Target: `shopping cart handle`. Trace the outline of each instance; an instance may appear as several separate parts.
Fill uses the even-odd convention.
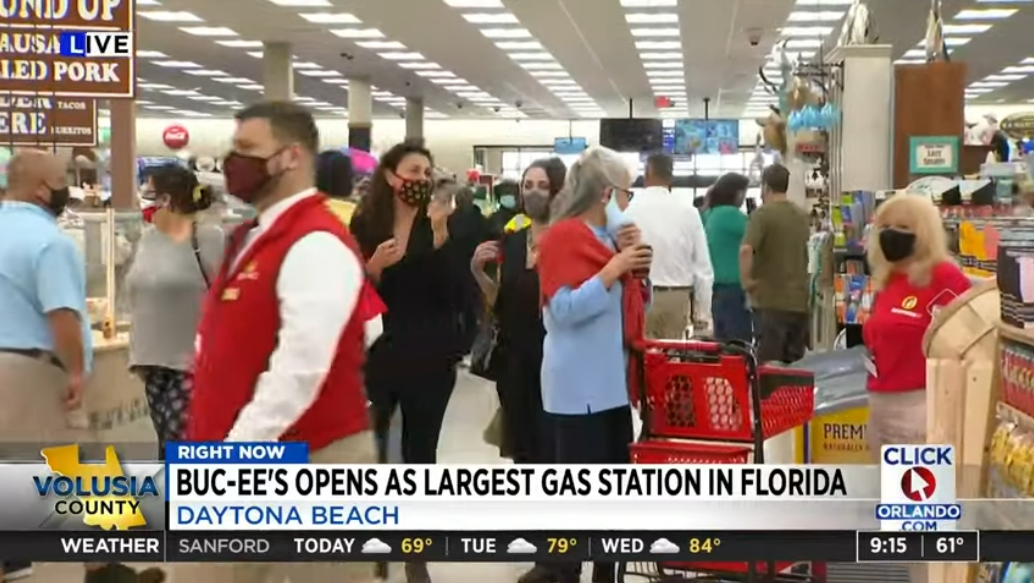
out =
[[[662,350],[669,349],[704,352],[717,354],[722,352],[724,346],[720,343],[697,340],[666,340],[642,339],[635,342],[633,346],[636,350],[644,352],[650,349],[658,349]]]

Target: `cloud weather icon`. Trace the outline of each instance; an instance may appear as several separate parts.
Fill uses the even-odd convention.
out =
[[[390,546],[379,539],[373,538],[364,542],[361,549],[361,553],[366,554],[383,554],[390,553],[392,550]]]
[[[507,547],[507,553],[514,554],[528,554],[537,552],[537,547],[521,537],[510,542]]]
[[[679,547],[669,540],[664,537],[653,542],[650,547],[650,553],[657,554],[670,554],[679,552]]]

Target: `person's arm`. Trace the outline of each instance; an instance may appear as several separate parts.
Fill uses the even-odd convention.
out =
[[[763,213],[759,210],[749,217],[744,237],[739,250],[739,267],[741,283],[746,290],[750,291],[754,284],[752,279],[753,269],[754,250],[760,248],[764,237]]]
[[[498,298],[499,284],[491,277],[482,270],[473,270],[474,278],[484,298],[485,302],[488,307],[494,307]]]
[[[213,282],[219,273],[225,252],[226,242],[226,235],[220,227],[212,225],[205,225],[198,228],[198,232],[200,255],[209,281]]]
[[[36,263],[36,292],[39,303],[48,320],[54,344],[54,352],[72,379],[82,379],[89,369],[85,347],[88,341],[84,336],[84,323],[89,316],[85,311],[86,284],[85,267],[78,250],[70,239],[61,237],[48,244],[41,252]]]
[[[711,321],[712,288],[714,281],[714,274],[705,229],[699,212],[695,209],[689,209],[686,225],[692,246],[690,258],[690,272],[694,275],[693,288],[694,299],[692,316],[694,323],[705,324]]]
[[[330,233],[316,232],[303,237],[293,245],[281,265],[276,286],[281,324],[276,348],[271,356],[268,369],[258,379],[251,402],[242,409],[226,441],[275,441],[311,407],[332,364],[342,332],[351,318],[357,304],[363,280],[361,265],[354,253],[339,239]]]
[[[577,326],[602,314],[606,311],[609,302],[608,291],[618,278],[601,273],[584,282],[578,288],[562,287],[549,299],[547,306],[552,317],[560,326]]]

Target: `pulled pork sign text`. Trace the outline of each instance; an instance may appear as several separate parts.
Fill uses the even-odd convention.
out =
[[[97,109],[95,99],[30,96],[0,96],[0,144],[20,146],[53,145],[93,147],[97,144]]]
[[[135,73],[134,30],[134,0],[0,0],[0,93],[10,92],[25,95],[39,93],[69,97],[134,98]]]

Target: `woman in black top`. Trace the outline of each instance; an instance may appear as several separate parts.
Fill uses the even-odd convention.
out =
[[[367,272],[388,309],[383,319],[384,331],[368,352],[365,383],[373,407],[374,427],[379,442],[382,462],[387,458],[387,436],[395,409],[402,408],[402,458],[405,463],[436,463],[439,437],[446,409],[456,381],[456,365],[462,355],[462,337],[458,318],[468,293],[469,276],[461,269],[466,262],[457,256],[456,243],[450,240],[451,205],[445,200],[433,200],[432,155],[419,144],[405,142],[394,147],[383,156],[371,182],[369,193],[364,197],[350,225],[367,263]]]
[[[561,160],[553,158],[535,161],[526,169],[522,178],[519,210],[530,219],[530,227],[503,235],[501,241],[489,241],[478,246],[471,263],[471,269],[488,305],[492,306],[498,326],[497,349],[500,353],[500,368],[496,386],[503,418],[504,436],[504,449],[516,463],[548,463],[552,461],[554,448],[549,424],[542,404],[540,372],[542,363],[545,332],[542,321],[539,281],[535,270],[537,242],[548,225],[550,204],[563,185],[566,168]],[[525,583],[556,580],[552,569],[549,565],[538,565],[519,579]],[[486,264],[498,262],[498,282],[485,272]]]
[[[538,276],[534,269],[537,241],[548,224],[550,203],[562,185],[566,170],[558,159],[536,161],[527,168],[522,179],[519,209],[532,221],[529,227],[503,236],[500,240],[485,242],[478,247],[471,262],[471,269],[487,303],[492,307],[498,327],[497,349],[500,353],[497,390],[504,421],[504,451],[517,463],[544,463],[550,460],[553,448],[545,428],[540,379],[543,340],[545,335],[541,314]],[[486,264],[498,263],[497,278],[486,272]]]

